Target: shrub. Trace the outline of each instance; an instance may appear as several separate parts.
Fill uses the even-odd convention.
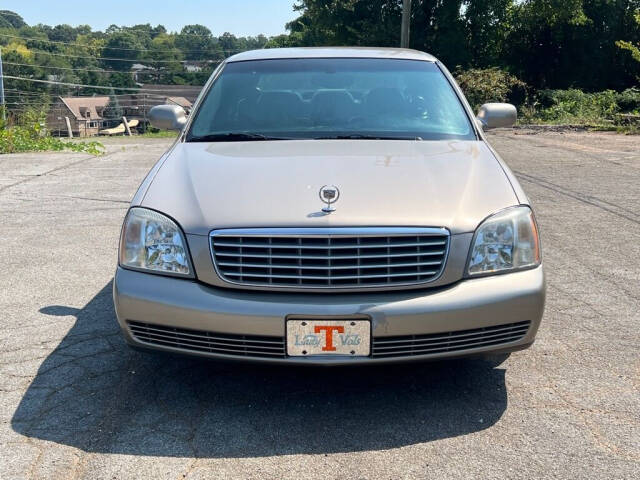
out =
[[[586,93],[577,89],[567,90],[543,90],[538,92],[534,103],[535,115],[541,122],[556,123],[602,123],[605,119],[610,118],[620,110],[617,100],[618,94],[611,90],[594,93]]]
[[[482,104],[490,102],[508,102],[518,106],[525,104],[528,94],[528,90],[527,85],[516,77],[501,69],[494,67],[495,68],[482,69],[458,70],[455,74],[456,79],[475,112]]]
[[[82,142],[64,141],[50,136],[45,132],[43,119],[41,113],[36,111],[25,112],[20,118],[16,119],[18,125],[10,127],[4,123],[0,124],[0,154],[39,151],[57,151],[70,150],[76,152],[83,152],[98,155],[103,153],[103,147],[101,143],[93,141],[91,142]]]
[[[636,88],[629,88],[618,94],[617,95],[617,102],[621,112],[630,113],[640,113],[640,89]]]

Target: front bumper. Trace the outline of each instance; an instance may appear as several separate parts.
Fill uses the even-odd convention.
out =
[[[543,270],[542,266],[534,269],[513,273],[466,280],[438,289],[382,293],[316,294],[243,291],[211,287],[194,281],[142,273],[118,268],[114,282],[114,301],[117,317],[126,340],[132,346],[227,359],[292,364],[367,364],[443,358],[500,351],[505,352],[526,348],[533,343],[543,313],[545,297],[545,283]],[[288,316],[330,319],[330,318],[370,317],[375,352],[375,343],[397,338],[406,343],[416,336],[423,343],[449,345],[441,340],[452,337],[477,338],[487,332],[506,330],[502,326],[518,324],[523,333],[517,338],[492,334],[497,341],[476,343],[457,340],[449,342],[454,348],[419,349],[405,355],[380,358],[374,355],[369,357],[288,357],[284,355],[266,357],[252,354],[251,347],[241,352],[236,348],[214,350],[188,346],[204,344],[202,338],[228,336],[230,344],[245,338],[250,345],[271,344],[268,338],[277,339],[284,345],[285,320]],[[181,332],[176,338],[195,339],[188,342],[177,340],[149,343],[133,332],[131,325],[145,325],[155,332]],[[163,333],[156,338],[169,338],[168,333]]]

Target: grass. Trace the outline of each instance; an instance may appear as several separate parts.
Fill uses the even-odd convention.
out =
[[[142,134],[138,135],[139,136],[145,138],[175,138],[178,136],[179,132],[175,131],[160,130],[158,131],[148,131]]]

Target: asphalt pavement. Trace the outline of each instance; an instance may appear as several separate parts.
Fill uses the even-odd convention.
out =
[[[447,478],[640,478],[640,137],[589,133],[543,133],[525,130],[492,132],[491,142],[512,168],[534,204],[541,230],[548,285],[547,309],[535,345],[502,361],[462,360],[370,369],[298,369],[232,364],[133,351],[126,347],[116,325],[111,294],[119,231],[128,203],[141,179],[172,141],[165,139],[120,139],[109,141],[105,156],[63,153],[0,155],[0,395],[0,479],[68,479],[341,478],[348,479]]]

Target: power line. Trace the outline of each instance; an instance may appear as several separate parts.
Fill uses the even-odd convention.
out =
[[[25,91],[21,91],[9,89],[5,89],[6,92],[9,92],[9,95],[18,95],[20,94],[25,95],[40,96],[48,93],[46,92],[45,92],[40,93],[28,91],[30,92]]]
[[[131,51],[165,53],[175,53],[176,51],[183,54],[205,53],[210,52],[210,50],[204,49],[200,49],[184,51],[176,47],[171,50],[159,50],[144,48],[137,48],[115,47],[105,45],[97,46],[74,42],[70,42],[56,41],[47,39],[43,39],[35,37],[27,37],[16,35],[4,34],[0,33],[0,37],[13,38],[20,39],[24,41],[34,41],[46,43],[73,46],[77,46],[85,48],[90,48],[116,50]],[[236,53],[246,51],[243,49],[224,49],[221,47],[225,52]]]
[[[134,72],[130,70],[116,70],[94,69],[87,69],[67,67],[48,66],[42,65],[29,64],[9,62],[4,61],[4,65],[20,66],[38,68],[65,70],[76,71],[91,72],[114,73],[145,73],[143,72]]]
[[[117,70],[97,69],[85,68],[63,67],[43,65],[30,64],[10,62],[5,61],[4,65],[20,66],[27,67],[49,69],[53,69],[70,71],[87,72],[113,73],[142,74],[156,74],[166,72],[158,69],[153,69],[153,71],[145,70],[134,71],[132,70]]]
[[[22,95],[42,97],[43,96],[62,96],[57,94],[53,94],[47,91],[37,92],[14,89],[4,89],[14,95]],[[146,97],[151,98],[155,97],[180,96],[173,94],[176,92],[165,91],[166,93],[162,95],[162,90],[143,90],[141,91]],[[97,95],[96,94],[86,95],[73,95],[72,98],[91,98],[103,96],[118,97],[129,97],[136,94],[126,93],[121,94]],[[186,86],[189,87],[198,87],[196,86]],[[147,93],[149,92],[156,92],[154,93]]]
[[[69,86],[79,88],[90,88],[105,89],[114,90],[129,91],[133,91],[141,93],[150,92],[150,93],[157,92],[157,90],[146,90],[141,88],[123,87],[103,86],[97,85],[77,84],[65,82],[61,82],[46,80],[34,79],[14,76],[4,75],[4,78],[24,81],[31,82],[48,84]]]
[[[138,92],[143,91],[139,88],[125,87],[104,86],[81,84],[77,84],[65,82],[61,82],[46,80],[34,79],[22,77],[5,75],[4,78],[30,82],[67,86],[81,88],[97,88],[118,90],[125,91],[134,91]]]
[[[30,52],[38,54],[50,55],[55,56],[69,58],[80,58],[97,60],[116,61],[120,61],[136,63],[145,63],[143,62],[152,63],[187,63],[190,61],[182,60],[164,60],[142,59],[133,59],[119,58],[103,57],[82,55],[66,54],[54,52],[48,52],[43,50],[29,49]]]
[[[172,96],[168,95],[162,95],[151,98],[144,98],[144,94],[137,95],[133,94],[136,98],[118,100],[118,104],[122,106],[129,107],[144,106],[154,104],[160,101],[163,101]],[[58,100],[44,100],[40,102],[33,98],[25,98],[24,101],[18,102],[19,99],[12,97],[7,104],[34,105],[39,105],[43,106],[47,105],[51,106],[59,103]],[[65,99],[74,99],[78,98],[87,99],[99,99],[103,98],[107,99],[111,96],[104,96],[91,97],[73,97],[55,96],[57,97],[61,97]]]
[[[162,94],[151,94],[142,92],[144,93],[134,93],[115,95],[95,95],[91,96],[87,95],[81,96],[50,95],[46,98],[41,96],[34,98],[28,98],[25,96],[24,100],[38,102],[42,100],[45,101],[49,101],[53,98],[61,97],[75,99],[92,99],[107,98],[112,96],[119,97],[125,97],[118,101],[123,102],[133,102],[140,101],[143,97],[143,96],[150,100],[163,99],[169,97],[176,97],[176,95],[172,95],[168,93]],[[22,98],[18,95],[7,95],[13,98]]]

